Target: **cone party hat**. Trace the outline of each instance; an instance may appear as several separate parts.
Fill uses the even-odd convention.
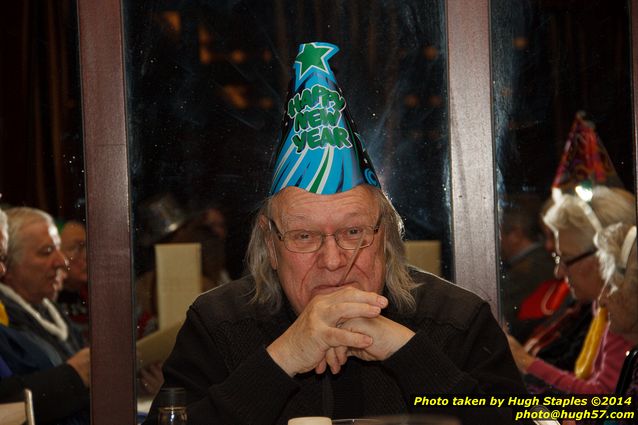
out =
[[[590,189],[596,185],[603,185],[611,187],[623,187],[606,150],[596,132],[593,123],[585,120],[584,112],[578,112],[572,125],[552,186],[554,192],[558,190],[562,193],[578,193],[581,188]]]
[[[617,174],[606,150],[596,132],[593,123],[585,120],[585,115],[582,111],[577,113],[571,128],[552,186],[552,196],[555,202],[560,202],[562,197],[567,194],[574,195],[580,207],[596,232],[602,230],[601,222],[590,205],[594,186],[622,187],[621,181]]]
[[[291,82],[288,100],[285,110],[270,195],[274,195],[286,187],[293,186],[318,194],[333,194],[349,190],[361,184],[369,184],[373,186],[381,187],[360,135],[357,132],[346,105],[346,101],[328,62],[339,50],[337,46],[323,42],[302,43],[293,66],[295,75]]]

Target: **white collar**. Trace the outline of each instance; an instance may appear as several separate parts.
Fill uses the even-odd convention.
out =
[[[46,319],[18,294],[10,287],[4,284],[0,283],[0,292],[18,304],[42,326],[46,331],[55,336],[61,341],[65,341],[68,337],[68,327],[58,311],[52,303],[47,298],[43,299],[42,304],[47,310],[53,320],[53,323]]]

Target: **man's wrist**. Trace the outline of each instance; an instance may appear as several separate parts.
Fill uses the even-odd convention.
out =
[[[288,376],[292,377],[297,374],[293,366],[289,364],[292,357],[285,355],[282,351],[281,344],[278,343],[277,339],[266,348],[267,352],[272,359]]]

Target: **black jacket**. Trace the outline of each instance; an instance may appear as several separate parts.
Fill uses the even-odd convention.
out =
[[[422,284],[415,291],[418,312],[409,316],[400,315],[389,306],[383,314],[417,332],[408,343],[384,362],[366,362],[350,357],[339,375],[307,373],[290,378],[268,355],[266,347],[287,329],[296,318],[289,305],[273,315],[249,301],[254,283],[250,277],[235,281],[201,295],[189,309],[186,321],[179,333],[174,350],[164,365],[165,386],[185,387],[187,394],[189,425],[210,424],[286,424],[289,418],[301,416],[328,416],[334,419],[408,413],[427,413],[433,411],[414,406],[413,397],[428,394],[446,395],[521,394],[525,391],[512,357],[505,337],[487,305],[474,294],[429,274],[414,272],[413,278]],[[504,409],[448,408],[434,412],[455,414],[473,424],[513,423],[510,412]],[[157,399],[145,424],[156,424]]]

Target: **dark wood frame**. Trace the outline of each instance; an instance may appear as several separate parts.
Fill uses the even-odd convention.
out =
[[[91,350],[91,423],[96,425],[121,424],[134,424],[136,411],[134,382],[135,370],[134,330],[131,277],[131,254],[129,209],[129,186],[126,135],[126,118],[122,36],[121,5],[119,0],[80,1],[78,3],[80,52],[87,202],[87,212],[89,271],[91,278],[90,296]]]
[[[122,47],[122,25],[120,0],[78,0],[82,78],[88,226],[91,285],[92,393],[92,425],[133,424],[136,411],[134,399],[134,374],[135,366],[130,252],[129,187],[126,142],[126,113]],[[484,255],[488,252],[497,252],[496,215],[495,201],[489,44],[489,0],[448,0],[446,4],[449,63],[449,96],[453,205],[453,233],[456,282],[488,299],[497,314],[498,269],[495,256]],[[632,71],[634,118],[633,128],[634,164],[638,164],[638,132],[637,128],[638,98],[635,94],[638,83],[638,31],[632,31]],[[631,0],[631,28],[638,28],[638,0]],[[476,187],[484,188],[481,192],[475,191]]]

